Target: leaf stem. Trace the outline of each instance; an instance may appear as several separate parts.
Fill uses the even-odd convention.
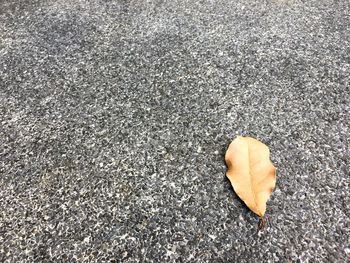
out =
[[[262,221],[262,224],[260,230],[261,231],[264,229],[265,225],[265,221],[263,216],[260,216]]]

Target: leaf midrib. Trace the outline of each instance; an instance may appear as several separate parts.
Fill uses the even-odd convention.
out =
[[[250,167],[250,162],[251,164],[250,160],[251,158],[250,159],[250,154],[249,143],[247,143],[248,153],[248,171],[250,183],[250,186],[253,197],[256,210],[259,212],[259,216],[261,214],[256,201],[256,197],[255,192],[253,188],[253,181],[252,177],[253,177],[250,171],[251,170]]]

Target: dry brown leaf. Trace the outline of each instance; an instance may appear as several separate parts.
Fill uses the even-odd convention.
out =
[[[226,175],[230,180],[234,190],[237,194],[253,212],[260,216],[262,220],[262,225],[261,229],[263,229],[265,225],[264,215],[266,210],[266,203],[275,186],[276,178],[276,169],[271,162],[269,148],[261,142],[255,139],[248,137],[243,137],[239,136],[230,144],[226,153],[225,158],[228,168]]]

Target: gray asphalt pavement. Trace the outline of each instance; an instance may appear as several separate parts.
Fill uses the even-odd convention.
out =
[[[350,196],[349,192],[350,144],[350,2],[346,0],[231,0],[204,1],[60,0],[0,0],[0,262],[302,262],[350,262]],[[267,204],[266,230],[259,232],[259,218],[247,208],[234,192],[225,174],[224,154],[229,144],[238,135],[254,137],[270,147],[272,163],[277,167],[277,185]]]

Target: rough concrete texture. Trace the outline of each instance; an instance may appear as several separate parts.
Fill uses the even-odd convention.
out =
[[[287,262],[350,262],[349,136],[350,130],[350,2],[346,0],[285,0],[147,1],[9,0],[0,3],[0,261],[5,262],[125,262]],[[278,171],[276,188],[268,202],[266,230],[258,232],[259,218],[238,199],[225,176],[224,154],[229,144],[237,135],[250,136],[260,140],[270,147],[272,160]]]

